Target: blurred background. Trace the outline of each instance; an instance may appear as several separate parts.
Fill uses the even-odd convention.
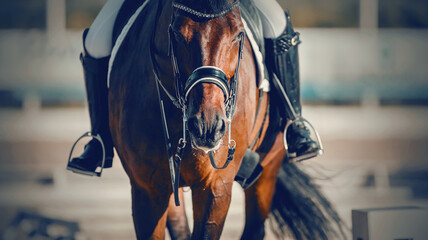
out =
[[[428,43],[428,0],[280,0],[281,7],[290,9],[294,25],[301,34],[300,57],[304,116],[312,122],[322,136],[326,155],[299,164],[313,176],[336,207],[347,226],[351,228],[351,210],[359,208],[413,205],[428,207]],[[65,170],[69,150],[74,140],[89,128],[82,71],[78,56],[81,50],[81,32],[90,25],[106,0],[16,0],[12,1],[0,0],[0,213],[0,239],[27,239],[23,236],[31,234],[39,239],[53,239],[46,236],[74,236],[78,239],[134,239],[131,213],[130,186],[119,160],[115,158],[114,167],[104,172],[102,178],[85,177],[70,173]],[[223,235],[224,239],[238,239],[243,227],[243,193],[239,186],[235,186],[232,205]],[[191,214],[191,204],[186,204],[187,211]]]

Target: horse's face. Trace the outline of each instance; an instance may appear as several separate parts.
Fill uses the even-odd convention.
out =
[[[233,8],[232,10],[220,17],[208,20],[200,21],[187,16],[179,11],[175,12],[174,20],[171,25],[172,31],[172,37],[175,42],[175,53],[179,67],[182,84],[185,85],[184,83],[194,70],[202,66],[212,66],[222,70],[226,76],[228,82],[234,76],[238,61],[240,40],[243,29],[239,8]],[[224,92],[218,85],[206,82],[195,85],[188,93],[186,98],[187,108],[186,113],[188,117],[188,128],[192,144],[194,148],[206,151],[214,150],[220,147],[223,137],[227,130],[227,122],[225,110],[225,101],[227,97]]]

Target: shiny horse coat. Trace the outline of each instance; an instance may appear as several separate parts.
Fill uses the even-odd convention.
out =
[[[183,85],[194,70],[204,66],[219,68],[230,82],[237,69],[243,26],[239,7],[232,7],[235,2],[226,0],[149,1],[136,20],[122,44],[112,65],[110,76],[109,105],[110,109],[110,126],[115,147],[132,186],[132,202],[134,225],[138,239],[164,239],[167,226],[172,239],[220,239],[231,200],[233,182],[245,153],[261,128],[261,138],[253,148],[257,150],[265,136],[269,119],[264,119],[269,103],[266,93],[260,104],[255,62],[249,41],[244,41],[239,71],[239,80],[236,91],[236,107],[229,129],[227,115],[227,103],[224,91],[216,84],[205,82],[196,85],[188,92],[185,111],[176,107],[166,93],[175,91],[177,78]],[[264,224],[271,211],[276,212],[280,234],[288,227],[297,238],[312,236],[323,238],[329,228],[326,223],[327,216],[316,222],[308,220],[300,221],[303,209],[314,208],[316,203],[305,203],[302,207],[295,203],[303,194],[314,195],[315,187],[302,184],[300,180],[305,177],[305,184],[310,185],[310,179],[293,165],[282,163],[285,155],[280,129],[269,136],[275,140],[271,148],[260,151],[264,172],[255,184],[246,190],[246,223],[242,239],[264,239]],[[183,113],[187,116],[188,145],[183,152],[180,175],[180,187],[189,186],[192,192],[194,226],[191,234],[189,228],[183,205],[176,207],[174,203],[167,149],[165,143],[159,99],[162,99],[169,136],[172,144],[171,149],[175,150],[179,139],[183,136]],[[210,162],[208,151],[212,151],[216,165],[221,166],[225,163],[229,150],[228,133],[237,142],[233,159],[225,169],[215,169]],[[171,38],[174,38],[174,52],[180,73],[179,78],[171,58]],[[285,213],[295,214],[297,223],[291,226]],[[158,88],[153,66],[166,91]],[[217,15],[213,17],[198,16],[198,13]],[[190,9],[173,7],[174,2]],[[177,195],[183,203],[182,188]],[[262,105],[256,118],[257,104]],[[288,202],[294,209],[289,209],[283,202]],[[288,171],[286,175],[278,178],[284,171]],[[289,178],[293,173],[297,179]],[[305,194],[298,189],[305,189]]]

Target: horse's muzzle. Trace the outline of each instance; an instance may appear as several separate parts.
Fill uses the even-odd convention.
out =
[[[217,149],[221,145],[221,140],[225,134],[226,130],[226,123],[225,118],[217,115],[210,120],[208,119],[204,119],[200,117],[192,116],[188,121],[188,129],[191,137],[192,145],[195,148],[206,152]]]

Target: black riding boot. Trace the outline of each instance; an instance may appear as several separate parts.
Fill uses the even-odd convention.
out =
[[[112,166],[113,152],[113,145],[109,127],[108,94],[107,81],[107,77],[109,57],[98,59],[92,58],[87,52],[85,48],[80,57],[84,71],[84,75],[86,90],[91,126],[91,135],[94,136],[99,135],[104,145],[105,153],[105,157],[104,166],[102,166],[103,154],[102,144],[95,138],[94,138],[85,146],[83,154],[78,157],[72,159],[67,165],[67,169],[77,173],[88,175],[95,175],[100,176],[100,172],[96,172],[98,167],[110,168]],[[83,40],[85,39],[87,32],[87,28],[83,34]]]
[[[266,39],[266,64],[274,76],[272,81],[275,90],[284,107],[281,112],[287,116],[287,121],[297,119],[301,114],[300,80],[299,75],[298,45],[300,42],[299,37],[299,33],[294,31],[289,14],[285,12],[287,23],[286,29],[282,35],[275,39]],[[311,138],[309,131],[301,121],[297,121],[288,128],[286,139],[287,139],[288,151],[290,157],[289,161],[298,161],[307,159],[318,155],[322,152],[318,143]],[[285,94],[288,96],[289,104],[286,97]],[[288,106],[292,105],[292,109]]]

